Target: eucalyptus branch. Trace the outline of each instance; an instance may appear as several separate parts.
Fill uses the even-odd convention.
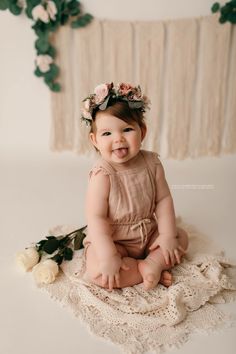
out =
[[[81,8],[81,3],[77,0],[0,0],[0,10],[9,10],[13,15],[17,16],[24,12],[28,18],[34,22],[32,26],[31,26],[36,35],[35,45],[36,53],[36,58],[35,62],[36,66],[34,73],[37,77],[42,77],[44,81],[52,91],[57,92],[61,91],[61,85],[56,81],[59,75],[59,67],[55,64],[56,50],[51,43],[52,39],[51,34],[57,31],[58,28],[68,23],[70,23],[71,28],[75,29],[76,28],[84,27],[92,21],[93,17],[91,14],[87,13],[83,14]]]
[[[211,11],[214,13],[220,12],[219,22],[222,24],[226,22],[229,22],[233,24],[236,24],[236,0],[232,0],[230,1],[225,3],[225,5],[220,5],[220,3],[219,2],[215,2],[212,6]]]

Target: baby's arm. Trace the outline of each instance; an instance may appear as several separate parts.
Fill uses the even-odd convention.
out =
[[[129,267],[125,266],[121,258],[111,237],[112,232],[108,217],[108,202],[110,187],[109,177],[99,172],[98,174],[92,175],[89,181],[86,202],[86,212],[88,228],[88,235],[93,244],[98,261],[100,275],[102,275],[102,283],[104,287],[108,282],[110,291],[113,287],[114,281],[118,281],[120,268],[125,270]]]
[[[179,245],[177,237],[177,231],[175,217],[175,213],[174,208],[173,201],[165,176],[164,170],[161,164],[158,164],[156,172],[157,194],[156,207],[155,212],[157,219],[158,229],[159,235],[157,239],[149,249],[152,250],[160,246],[164,256],[166,264],[174,265],[176,260],[180,264],[180,259],[179,250],[183,251],[181,246]]]

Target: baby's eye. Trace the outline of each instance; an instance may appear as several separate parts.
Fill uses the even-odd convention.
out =
[[[134,129],[130,127],[128,127],[124,129],[124,133],[125,132],[133,131]]]
[[[107,136],[111,134],[110,132],[106,132],[102,133],[102,136]]]

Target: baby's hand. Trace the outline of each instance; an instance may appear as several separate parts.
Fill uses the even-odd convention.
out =
[[[152,245],[149,248],[151,251],[159,247],[161,248],[166,264],[169,265],[174,266],[176,262],[180,265],[181,259],[181,255],[186,251],[179,244],[178,239],[175,237],[170,237],[162,235],[159,235]],[[181,254],[180,253],[181,250]]]
[[[121,258],[121,257],[118,253],[110,257],[103,259],[99,264],[99,273],[98,278],[101,274],[102,278],[102,286],[104,287],[108,284],[110,292],[113,289],[115,282],[117,287],[120,287],[120,269],[126,270],[130,269],[129,268],[124,262]]]

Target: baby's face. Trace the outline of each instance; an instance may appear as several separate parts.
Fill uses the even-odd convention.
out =
[[[116,117],[105,112],[99,112],[96,117],[96,132],[90,134],[91,141],[94,145],[100,152],[102,157],[108,162],[123,163],[128,161],[137,155],[140,149],[142,141],[145,135],[145,131],[141,129],[139,125],[135,122],[127,123],[120,119]]]

